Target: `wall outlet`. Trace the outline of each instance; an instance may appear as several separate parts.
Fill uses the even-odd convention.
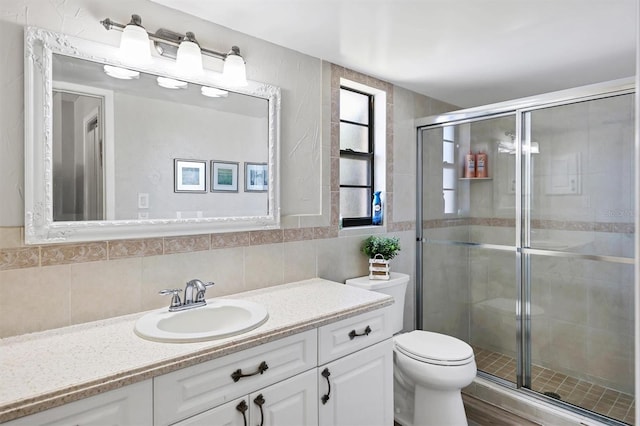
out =
[[[149,194],[147,193],[138,193],[138,208],[142,209],[146,209],[149,208]]]
[[[148,219],[149,217],[149,213],[147,212],[138,212],[138,219]]]

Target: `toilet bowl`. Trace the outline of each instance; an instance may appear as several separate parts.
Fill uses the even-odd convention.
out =
[[[404,308],[404,299],[409,276],[401,273],[391,273],[390,280],[369,280],[368,276],[346,280],[346,284],[368,290],[389,294],[395,298],[391,316],[394,333],[399,333],[394,336],[394,406],[395,420],[404,426],[450,426],[467,425],[466,417],[460,391],[472,382],[476,375],[476,365],[472,348],[466,343],[454,337],[428,331],[416,330],[406,333],[401,333]]]

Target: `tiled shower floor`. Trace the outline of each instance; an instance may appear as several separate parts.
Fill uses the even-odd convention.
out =
[[[634,425],[635,402],[634,396],[556,372],[540,366],[532,365],[532,390],[541,393],[551,392],[558,395],[562,401],[581,407],[629,424]],[[514,358],[505,355],[480,348],[474,347],[475,357],[478,369],[511,382],[516,382],[516,362]]]

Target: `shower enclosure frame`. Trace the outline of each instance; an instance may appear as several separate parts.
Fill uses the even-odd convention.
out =
[[[510,116],[515,116],[515,238],[515,247],[473,242],[448,242],[448,244],[510,252],[515,252],[516,270],[516,299],[515,308],[517,357],[516,362],[516,384],[480,371],[478,375],[491,381],[581,415],[587,414],[592,417],[611,424],[624,424],[599,414],[543,395],[522,386],[531,385],[531,319],[530,255],[539,255],[590,260],[603,260],[615,263],[634,264],[637,253],[633,258],[543,250],[530,248],[531,197],[523,197],[523,191],[530,195],[532,178],[523,176],[523,167],[531,171],[531,153],[528,149],[523,157],[523,147],[531,143],[530,137],[531,125],[524,122],[530,119],[530,112],[546,108],[593,100],[618,95],[635,94],[635,78],[625,78],[541,95],[465,109],[419,119],[415,121],[417,134],[416,187],[416,273],[415,300],[415,325],[418,330],[423,329],[424,314],[423,309],[423,254],[424,246],[429,240],[424,237],[423,224],[423,197],[424,183],[423,158],[424,152],[422,130],[469,123],[480,120]],[[634,194],[638,200],[638,188],[634,184]]]

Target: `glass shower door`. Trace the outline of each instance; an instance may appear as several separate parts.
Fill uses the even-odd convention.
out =
[[[518,298],[516,238],[516,192],[514,139],[516,127],[515,113],[499,116],[421,129],[422,146],[422,246],[423,286],[423,329],[443,333],[460,338],[473,346],[479,369],[514,385],[517,379],[516,375],[518,324],[516,320],[516,302]],[[467,157],[471,153],[476,161],[484,154],[486,176],[470,176],[465,170]]]
[[[473,345],[479,374],[523,393],[542,395],[557,405],[600,420],[608,424],[634,423],[634,282],[635,194],[634,95],[629,87],[613,88],[607,93],[577,89],[575,99],[551,97],[526,104],[520,102],[456,112],[426,119],[427,125],[418,129],[419,183],[418,271],[421,284],[417,286],[419,328],[455,336]],[[466,175],[467,153],[488,155],[488,175],[480,178]]]
[[[626,94],[530,111],[524,114],[523,159],[528,208],[524,212],[523,232],[524,286],[530,298],[530,346],[525,353],[530,370],[524,385],[534,391],[624,422],[633,423],[634,355],[634,177],[634,95]]]

